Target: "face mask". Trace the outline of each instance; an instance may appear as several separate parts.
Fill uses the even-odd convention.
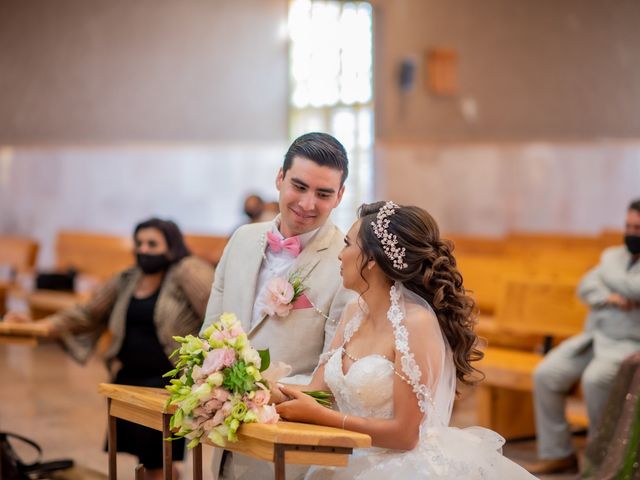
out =
[[[624,240],[626,246],[630,253],[634,255],[640,254],[640,236],[636,235],[625,235]]]
[[[154,274],[168,269],[171,263],[168,257],[164,254],[155,255],[149,254],[145,254],[138,253],[136,256],[137,264],[140,268],[145,274]]]

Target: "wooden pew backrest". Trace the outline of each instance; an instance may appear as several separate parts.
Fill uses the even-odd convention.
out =
[[[584,323],[588,310],[576,296],[576,283],[548,282],[540,282],[525,280],[510,280],[504,283],[503,294],[497,308],[495,321],[498,328],[517,333],[536,334],[554,337],[569,337],[582,331]]]
[[[57,236],[56,249],[56,269],[63,270],[72,268],[81,273],[106,279],[129,267],[134,264],[133,247],[133,240],[128,236],[122,236],[75,231],[60,231]]]
[[[225,246],[229,238],[225,236],[191,235],[185,235],[185,242],[193,254],[204,259],[213,265],[217,265],[222,255]]]
[[[0,265],[6,265],[17,271],[31,270],[34,268],[39,247],[36,241],[26,237],[7,235],[0,235]]]

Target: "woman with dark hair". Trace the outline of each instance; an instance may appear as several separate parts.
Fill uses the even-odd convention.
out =
[[[325,409],[295,386],[281,386],[278,411],[286,419],[349,429],[370,435],[375,448],[355,453],[346,468],[314,467],[306,477],[313,479],[454,479],[529,479],[534,478],[522,468],[502,456],[500,452],[504,439],[494,432],[482,428],[456,429],[448,426],[456,390],[456,382],[473,383],[474,368],[472,362],[481,358],[473,328],[474,302],[466,293],[449,243],[441,239],[436,221],[423,209],[384,201],[360,207],[359,218],[345,237],[345,245],[339,257],[344,286],[359,293],[358,301],[346,308],[331,347],[321,358],[310,385],[305,390],[331,389],[339,411]]]
[[[38,322],[49,326],[50,335],[60,339],[73,358],[84,364],[89,358],[101,336],[106,333],[110,342],[104,354],[108,369],[113,374],[113,383],[151,387],[163,387],[166,383],[161,375],[174,368],[168,357],[177,346],[172,337],[178,335],[197,334],[201,326],[213,278],[213,268],[201,259],[191,256],[180,230],[174,222],[153,218],[136,225],[134,232],[136,266],[118,274],[100,288],[89,302],[55,314]],[[136,455],[146,468],[145,479],[162,478],[162,436],[160,432],[123,421],[117,421],[117,450]],[[184,441],[175,441],[173,445],[173,459],[183,459]],[[26,315],[9,312],[4,321],[31,321]]]

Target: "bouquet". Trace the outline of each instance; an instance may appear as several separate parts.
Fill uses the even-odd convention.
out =
[[[188,447],[192,448],[207,439],[220,446],[237,440],[236,431],[242,423],[276,423],[279,417],[274,405],[269,404],[270,394],[267,381],[260,374],[270,366],[269,350],[258,351],[251,348],[246,335],[234,314],[226,313],[220,316],[220,320],[205,330],[200,338],[190,335],[183,337],[172,337],[182,345],[170,355],[178,355],[179,359],[174,370],[168,372],[163,376],[172,378],[165,388],[171,393],[167,405],[174,405],[178,407],[171,418],[170,427],[177,438],[183,437],[189,440]]]

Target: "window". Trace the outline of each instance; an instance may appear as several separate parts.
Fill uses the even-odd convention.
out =
[[[333,219],[343,230],[348,229],[355,218],[356,210],[360,204],[371,200],[373,187],[373,148],[374,130],[372,50],[372,6],[366,2],[355,2],[308,0],[291,0],[289,12],[290,58],[290,98],[289,103],[290,135],[292,139],[304,133],[312,131],[322,131],[330,133],[340,140],[347,150],[350,162],[350,170],[342,203],[334,212]]]

